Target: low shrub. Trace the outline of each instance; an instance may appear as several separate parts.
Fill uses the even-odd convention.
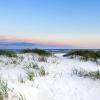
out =
[[[1,55],[9,57],[17,57],[17,54],[15,52],[7,50],[0,50],[0,55]]]
[[[73,50],[67,53],[68,54],[63,55],[64,57],[68,56],[72,58],[74,58],[78,56],[79,56],[81,60],[83,60],[87,61],[88,60],[97,61],[97,59],[100,59],[100,51],[96,51],[88,50]]]
[[[24,49],[20,52],[23,53],[35,53],[41,56],[50,56],[52,54],[42,49]]]

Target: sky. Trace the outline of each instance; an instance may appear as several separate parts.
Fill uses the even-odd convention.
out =
[[[0,41],[12,41],[16,42],[17,41],[21,41],[28,42],[45,44],[56,45],[70,45],[79,48],[100,48],[100,0],[0,0]]]

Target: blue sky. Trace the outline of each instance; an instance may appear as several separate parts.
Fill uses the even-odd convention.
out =
[[[0,32],[1,40],[11,40],[16,41],[20,40],[25,41],[51,44],[64,45],[70,45],[77,46],[81,48],[100,48],[100,1],[98,0],[1,0],[0,3]]]

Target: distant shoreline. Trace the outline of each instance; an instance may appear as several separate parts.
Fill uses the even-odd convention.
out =
[[[55,53],[65,53],[72,50],[88,50],[99,51],[100,49],[42,49],[44,50]],[[13,51],[18,53],[22,50],[24,49],[0,49],[1,50],[8,50]],[[34,49],[34,48],[33,47],[33,49]]]

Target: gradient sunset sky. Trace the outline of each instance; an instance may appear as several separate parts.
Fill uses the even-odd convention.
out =
[[[0,40],[1,42],[8,41],[14,42],[18,41],[22,41],[36,43],[48,44],[57,45],[68,45],[75,46],[79,48],[100,48],[100,0],[0,0]]]

